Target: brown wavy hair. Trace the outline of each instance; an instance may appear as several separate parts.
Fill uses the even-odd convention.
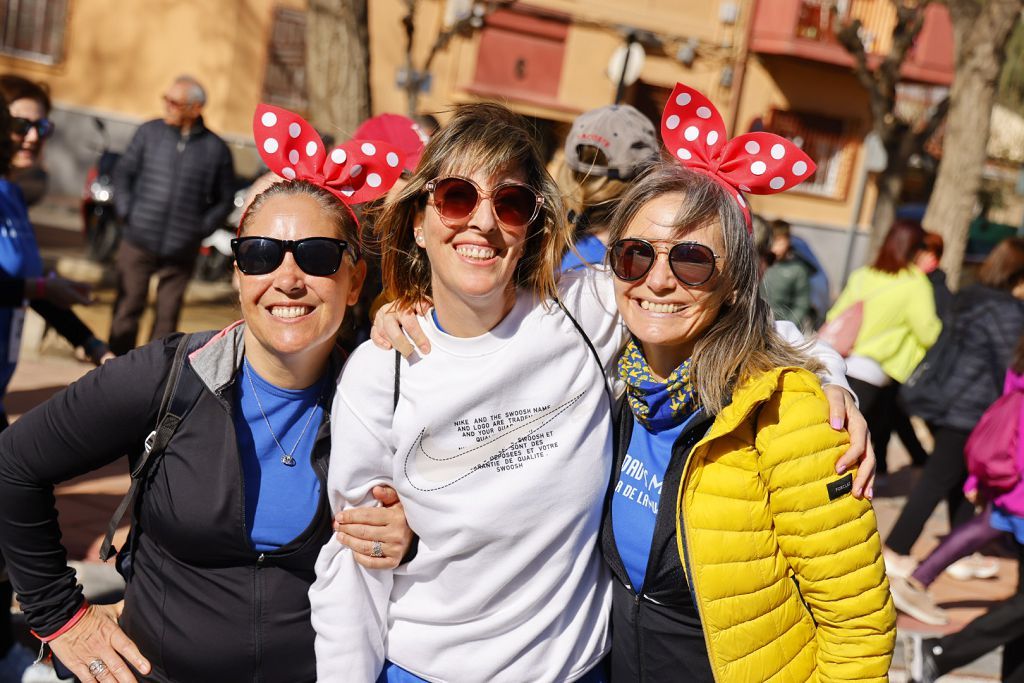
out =
[[[918,251],[922,249],[924,245],[925,232],[920,223],[909,220],[898,220],[892,225],[885,238],[872,267],[877,270],[892,274],[897,273],[910,265]]]
[[[999,242],[982,263],[978,272],[978,281],[985,286],[1008,291],[1012,289],[1024,279],[1024,238],[1016,237],[1010,237]]]
[[[545,199],[539,215],[528,228],[524,252],[514,270],[513,283],[515,287],[531,290],[542,302],[557,297],[556,281],[558,266],[571,241],[571,233],[558,189],[548,173],[538,144],[525,119],[498,103],[474,103],[458,107],[449,123],[429,140],[414,176],[396,198],[383,206],[373,219],[375,248],[381,254],[381,267],[385,296],[405,309],[431,297],[431,270],[427,255],[415,244],[413,227],[418,214],[427,209],[426,185],[430,180],[448,175],[472,175],[476,170],[492,176],[505,172],[522,172],[526,184],[538,191]]]

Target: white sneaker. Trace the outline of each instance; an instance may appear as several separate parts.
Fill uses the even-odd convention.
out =
[[[891,577],[907,578],[911,576],[918,566],[918,562],[913,557],[909,556],[900,555],[890,550],[883,548],[882,552],[887,575]]]
[[[24,673],[20,683],[62,683],[62,679],[58,678],[55,671],[49,664],[43,663],[33,663]]]
[[[945,611],[936,605],[928,593],[919,589],[906,579],[893,576],[890,580],[890,588],[895,606],[900,611],[923,623],[936,626],[948,625],[949,619]]]
[[[974,554],[960,559],[948,566],[944,571],[955,579],[963,581],[974,579],[991,579],[997,577],[999,570],[999,564],[994,558],[987,558],[979,553]]]

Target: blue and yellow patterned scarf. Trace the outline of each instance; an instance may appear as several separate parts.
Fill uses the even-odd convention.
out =
[[[639,346],[631,339],[618,362],[618,376],[625,382],[627,397],[635,419],[652,432],[660,432],[680,424],[697,410],[696,390],[691,381],[690,373],[691,359],[687,359],[668,376],[666,383],[656,380]]]

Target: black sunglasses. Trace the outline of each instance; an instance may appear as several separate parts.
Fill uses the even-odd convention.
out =
[[[43,118],[35,121],[20,117],[12,117],[11,122],[11,129],[13,133],[19,136],[26,136],[31,129],[35,128],[40,138],[45,138],[50,136],[53,132],[55,128],[53,122],[46,118]]]
[[[668,251],[669,265],[675,277],[684,284],[690,286],[700,286],[709,281],[715,273],[715,262],[719,258],[708,245],[695,242],[680,242],[673,245]],[[624,238],[614,243],[609,252],[610,265],[615,276],[624,281],[636,281],[646,276],[653,267],[657,259],[658,249],[650,242],[636,238]]]
[[[299,268],[308,275],[323,277],[333,275],[339,270],[345,250],[350,250],[354,261],[359,259],[358,249],[344,240],[324,237],[313,237],[297,240],[281,240],[269,237],[249,236],[231,239],[231,247],[239,270],[246,275],[263,275],[275,271],[282,263],[287,252],[291,252]]]

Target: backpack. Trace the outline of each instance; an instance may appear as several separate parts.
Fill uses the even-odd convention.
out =
[[[969,473],[974,476],[985,489],[1001,493],[1013,489],[1020,479],[1017,458],[1018,446],[1020,437],[1019,430],[1021,412],[1024,407],[1024,391],[1016,390],[1005,394],[995,401],[985,412],[971,433],[964,448],[964,453]]]
[[[899,399],[907,413],[921,418],[931,424],[946,415],[953,398],[946,393],[945,386],[957,361],[959,350],[954,322],[952,318],[945,323],[941,332],[934,345],[928,349],[924,357],[908,378],[899,389]]]
[[[824,324],[819,330],[818,339],[826,343],[845,358],[851,354],[863,323],[864,301],[859,300],[844,310],[832,320]]]
[[[134,522],[138,496],[152,464],[164,451],[183,420],[196,402],[203,389],[203,384],[188,363],[187,356],[202,347],[215,333],[184,334],[176,350],[153,431],[147,436],[143,445],[143,451],[132,471],[130,488],[121,501],[111,519],[99,553],[100,560],[106,562],[112,554],[117,554],[117,568],[127,581],[131,574],[131,554],[134,547]],[[130,511],[130,519],[133,523],[126,545],[119,551],[112,545],[113,537],[126,513]]]

